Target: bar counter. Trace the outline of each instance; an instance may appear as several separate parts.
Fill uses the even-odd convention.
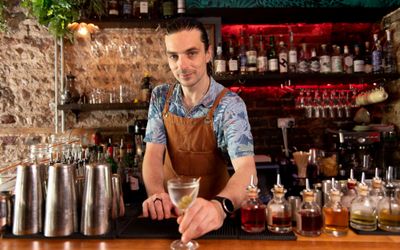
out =
[[[275,250],[291,250],[304,249],[311,250],[315,249],[330,250],[344,250],[349,249],[353,250],[366,249],[370,250],[373,249],[383,250],[394,249],[399,249],[400,245],[400,235],[358,235],[350,230],[347,236],[341,237],[334,237],[323,234],[318,237],[304,237],[297,235],[297,241],[282,241],[260,240],[211,240],[199,239],[200,246],[199,250],[213,250],[217,249],[242,250],[264,250],[268,249]],[[169,249],[169,244],[173,241],[169,239],[124,239],[102,240],[89,239],[79,240],[69,240],[49,239],[43,240],[21,239],[0,239],[0,250],[68,250],[72,249],[99,250],[109,249],[124,250],[128,250]]]

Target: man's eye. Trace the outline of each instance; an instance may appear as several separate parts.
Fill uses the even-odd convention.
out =
[[[172,60],[176,61],[178,58],[178,56],[176,55],[171,55],[168,57]]]
[[[198,53],[196,52],[189,52],[188,55],[190,57],[192,57],[196,55]]]

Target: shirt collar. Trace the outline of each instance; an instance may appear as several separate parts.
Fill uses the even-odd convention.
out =
[[[209,88],[207,92],[202,98],[197,106],[201,105],[207,108],[211,108],[213,104],[217,94],[217,84],[215,80],[211,77],[210,78],[211,82]],[[173,95],[171,98],[171,102],[177,104],[177,105],[181,105],[183,104],[182,97],[182,90],[180,84],[178,83],[175,87]]]

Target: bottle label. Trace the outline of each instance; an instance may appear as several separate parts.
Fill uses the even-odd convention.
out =
[[[317,73],[315,72],[320,72],[320,62],[317,60],[312,60],[310,64],[310,68],[311,72]]]
[[[234,72],[238,71],[238,61],[234,59],[230,59],[228,62],[228,67],[230,72]]]
[[[331,72],[331,60],[330,56],[326,55],[322,55],[324,56],[320,56],[320,65],[321,69],[320,72],[322,73],[326,73]]]
[[[259,56],[257,59],[257,68],[258,72],[266,72],[268,69],[268,60],[266,56]]]
[[[354,60],[353,65],[354,63],[354,72],[358,73],[361,72],[365,72],[364,61],[365,60]]]
[[[163,11],[163,15],[166,16],[173,16],[174,10],[174,5],[172,1],[167,1],[162,4]]]
[[[292,64],[297,64],[297,51],[295,50],[290,50],[289,53],[289,63]]]
[[[372,67],[374,72],[379,72],[381,71],[382,63],[382,53],[380,51],[376,50],[372,52]]]
[[[134,176],[130,176],[129,179],[130,186],[130,190],[135,191],[139,190],[139,180],[138,178]]]
[[[247,56],[242,54],[242,55],[239,56],[240,60],[240,71],[242,72],[246,72]]]
[[[141,1],[140,4],[140,13],[143,14],[147,14],[148,12],[148,2],[146,1]]]
[[[269,71],[278,71],[278,60],[277,58],[273,58],[268,60],[268,65]]]
[[[310,66],[306,60],[301,60],[298,65],[298,69],[297,69],[299,73],[308,73],[310,69]]]
[[[185,13],[185,0],[178,0],[177,3],[177,13],[181,14],[184,13]]]
[[[282,73],[287,73],[288,71],[288,54],[286,53],[279,53],[279,71]]]
[[[222,73],[226,72],[226,62],[225,60],[221,60],[217,59],[215,60],[214,61],[215,69],[215,73]]]
[[[331,57],[332,71],[334,73],[339,73],[343,72],[343,70],[342,57],[340,56],[333,56]]]
[[[111,0],[108,2],[109,6],[109,15],[119,15],[118,6],[118,2],[115,0]]]
[[[246,54],[247,58],[247,62],[248,64],[252,64],[256,65],[257,61],[257,52],[254,50],[250,50],[252,51],[247,51]]]
[[[132,5],[128,2],[126,3],[124,3],[123,8],[123,15],[131,15],[132,13]]]

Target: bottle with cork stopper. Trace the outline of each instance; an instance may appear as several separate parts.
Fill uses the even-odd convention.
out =
[[[261,201],[258,196],[259,191],[260,191],[254,183],[254,175],[251,176],[250,184],[247,188],[247,199],[243,203],[241,207],[241,228],[245,231],[251,233],[256,233],[265,231],[266,213],[266,207]]]
[[[372,200],[373,204],[374,207],[376,208],[379,202],[384,196],[383,182],[381,178],[379,176],[379,172],[378,168],[375,168],[375,175],[373,179],[372,180],[371,185],[370,196]]]
[[[357,194],[356,188],[357,186],[357,181],[354,177],[354,173],[352,168],[350,171],[350,176],[348,180],[347,181],[347,189],[341,199],[342,205],[350,209],[351,204],[354,199],[356,198]]]
[[[296,230],[300,235],[305,236],[318,236],[321,234],[322,224],[322,216],[321,209],[316,202],[315,192],[310,187],[308,177],[306,180],[306,188],[301,192],[303,200],[296,214],[297,218],[297,226]]]
[[[291,220],[291,214],[292,214],[290,205],[285,198],[285,194],[287,190],[284,187],[281,183],[280,178],[280,174],[277,174],[277,182],[271,190],[273,194],[273,199],[270,200],[267,206],[267,225],[269,230],[276,233],[287,233],[292,231]]]
[[[372,200],[369,195],[369,188],[365,181],[365,172],[362,173],[361,181],[358,186],[358,194],[351,204],[350,213],[350,226],[355,229],[363,231],[373,231],[377,229],[377,225],[376,210],[373,206]]]

